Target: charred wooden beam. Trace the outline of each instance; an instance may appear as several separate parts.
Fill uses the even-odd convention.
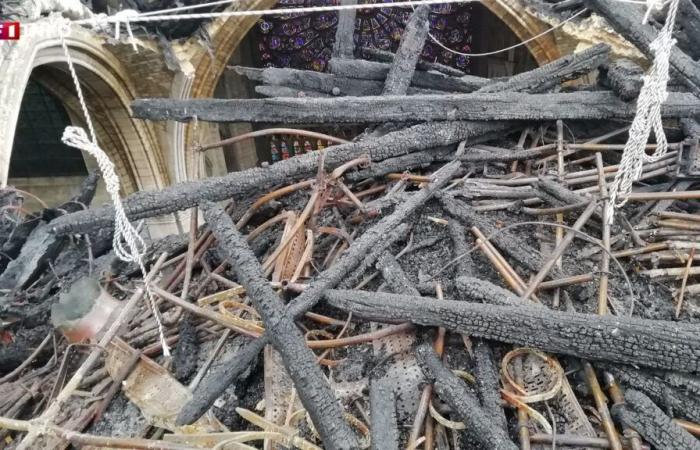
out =
[[[506,306],[521,306],[525,304],[521,299],[511,292],[488,281],[479,278],[467,276],[460,276],[455,281],[455,286],[461,298],[466,298],[472,301],[495,305]],[[537,307],[538,303],[534,303],[530,306]]]
[[[554,353],[564,354],[586,359],[643,365],[648,367],[686,372],[700,372],[700,337],[695,326],[673,322],[611,316],[602,316],[549,310],[545,308],[523,305],[518,307],[489,305],[453,300],[433,300],[426,303],[425,298],[391,294],[333,290],[326,293],[325,297],[330,305],[374,321],[401,322],[409,321],[416,324],[428,326],[440,326],[452,331],[501,342],[535,348]]]
[[[607,61],[610,48],[607,44],[598,44],[581,52],[565,56],[538,68],[516,75],[505,81],[493,83],[483,87],[477,91],[481,93],[492,92],[490,93],[509,91],[535,93],[544,92],[558,85],[562,82],[575,79],[594,70]]]
[[[375,246],[400,225],[406,218],[427,201],[440,189],[446,185],[460,167],[458,161],[446,165],[433,175],[433,182],[412,195],[389,215],[385,217],[355,240],[348,249],[331,267],[323,272],[313,280],[300,296],[291,301],[287,307],[286,316],[296,318],[310,309],[321,299],[325,291],[338,285],[345,276],[362,262]],[[231,369],[222,368],[211,375],[200,384],[192,400],[184,406],[178,417],[178,424],[189,424],[201,417],[230,384],[243,373],[269,341],[268,333],[262,337],[251,341],[225,365],[231,364]]]
[[[354,52],[354,38],[356,11],[355,9],[346,9],[348,10],[343,10],[338,13],[338,21],[332,53],[332,58],[353,58]],[[341,0],[340,5],[352,5],[357,4],[357,0]]]
[[[453,412],[467,427],[469,434],[480,444],[480,448],[498,450],[506,449],[514,450],[518,448],[512,441],[504,428],[493,426],[494,417],[482,409],[477,398],[471,393],[464,382],[445,367],[430,343],[423,343],[416,348],[416,355],[427,378],[434,381],[434,389],[438,396],[450,406]]]
[[[381,271],[382,277],[389,288],[390,292],[416,296],[421,295],[408,278],[406,274],[403,270],[394,256],[388,252],[384,252],[377,260],[377,269]]]
[[[654,60],[654,54],[650,45],[657,36],[657,32],[650,24],[640,24],[640,18],[644,16],[643,8],[636,5],[626,4],[613,0],[586,0],[586,5],[605,18],[612,28],[633,44],[650,60]],[[671,53],[669,63],[683,82],[695,95],[700,96],[700,68],[693,59],[678,48],[674,46]]]
[[[498,232],[498,229],[486,218],[467,204],[446,193],[441,193],[438,198],[442,205],[449,214],[462,222],[468,227],[475,226],[481,230],[487,236],[491,236],[490,241],[502,251],[521,264],[535,273],[539,271],[544,264],[544,260],[536,250],[508,231]],[[556,278],[563,278],[565,275],[555,267],[552,272]]]
[[[385,85],[378,81],[356,79],[325,73],[287,68],[269,68],[261,69],[238,66],[232,66],[236,72],[252,80],[262,81],[267,85],[284,87],[306,92],[324,94],[335,97],[344,96],[351,96],[355,97],[380,95]],[[439,92],[432,89],[422,89],[412,88],[406,93],[415,94],[439,94]],[[318,95],[311,95],[307,97],[324,98]]]
[[[294,322],[293,316],[286,315],[283,302],[270,286],[260,264],[244,238],[236,228],[230,217],[220,207],[208,203],[201,206],[210,229],[217,240],[220,248],[227,254],[240,283],[246,288],[246,292],[265,325],[266,335],[275,349],[278,351],[291,378],[301,401],[311,418],[327,449],[356,449],[359,445],[356,436],[346,421],[341,407],[316,361],[316,356],[306,345],[303,335]]]
[[[631,389],[624,392],[625,402],[618,406],[613,406],[613,412],[622,423],[634,429],[647,441],[652,444],[654,448],[661,450],[674,450],[679,449],[700,450],[700,442],[694,437],[665,415],[663,411],[646,396],[638,391]]]
[[[679,3],[675,26],[673,31],[673,37],[677,40],[676,45],[683,51],[696,61],[700,58],[700,11],[697,6],[693,4],[693,0],[681,0]],[[665,20],[667,9],[666,7],[659,11],[656,10],[652,11],[651,17],[660,24]]]
[[[387,75],[382,93],[382,95],[405,95],[407,91],[416,68],[416,64],[420,56],[428,34],[429,24],[428,18],[431,8],[427,5],[420,5],[412,14],[403,32],[395,58]]]
[[[234,172],[221,177],[211,177],[201,181],[179,183],[156,192],[138,192],[124,199],[125,212],[131,221],[191,208],[203,201],[219,201],[271,188],[272,186],[312,176],[317,172],[320,156],[318,152],[312,152],[265,167],[253,168],[239,172]],[[490,133],[506,131],[512,127],[512,123],[452,122],[441,123],[425,123],[387,134],[377,138],[330,147],[325,150],[324,167],[329,170],[367,154],[373,162],[429,148],[447,145]],[[111,226],[115,212],[110,205],[100,208],[74,213],[55,219],[51,229],[57,234],[80,233]]]
[[[446,75],[442,73],[417,71],[413,75],[411,82],[412,87],[449,92],[460,92],[467,93],[475,91],[489,82],[487,79],[465,75],[458,77]],[[334,75],[350,78],[381,81],[385,80],[392,65],[380,62],[361,60],[333,59],[329,63],[330,70]],[[419,61],[418,68],[422,64]]]
[[[508,425],[502,404],[500,392],[500,380],[499,369],[494,358],[493,351],[488,343],[483,340],[477,340],[473,350],[475,363],[475,375],[478,395],[484,412],[492,418],[492,423],[503,430],[508,430]]]
[[[316,91],[298,89],[282,86],[260,85],[255,87],[255,92],[266,97],[308,97],[327,98],[332,97],[332,95]]]
[[[619,98],[625,101],[630,101],[638,97],[640,91],[643,84],[642,76],[643,72],[642,68],[633,61],[625,59],[619,59],[602,66],[600,71],[599,82],[602,86],[610,88]]]
[[[52,233],[52,225],[55,220],[56,215],[81,211],[85,206],[90,204],[95,194],[100,176],[99,171],[93,171],[82,182],[79,193],[68,201],[57,208],[42,210],[41,215],[32,220],[27,221],[19,225],[9,240],[3,246],[3,250],[8,250],[14,257],[0,274],[0,289],[20,289],[37,277],[44,268],[57,257],[65,243],[65,239]],[[45,219],[48,223],[41,220]]]
[[[422,71],[433,71],[456,77],[460,77],[465,75],[464,71],[442,64],[419,60],[417,64],[417,68]],[[395,60],[395,53],[374,48],[364,47],[360,49],[360,55],[362,58],[378,62],[391,63]],[[481,79],[484,84],[489,82],[488,78],[472,77],[476,79]]]
[[[499,93],[480,93],[453,95],[379,96],[357,97],[319,98],[214,99],[193,99],[183,100],[159,98],[135,100],[132,104],[133,116],[140,119],[185,121],[197,117],[199,121],[220,122],[239,122],[326,123],[384,123],[388,121],[409,122],[417,119],[429,121],[464,120],[547,120],[570,119],[622,119],[634,117],[636,110],[636,104],[623,102],[610,92],[574,92],[549,94]],[[662,108],[663,117],[687,117],[700,113],[700,99],[690,93],[670,93]]]
[[[340,283],[339,287],[351,289],[356,286],[361,280],[366,271],[371,268],[380,257],[383,254],[395,243],[404,238],[408,235],[409,227],[405,224],[401,224],[394,229],[390,231],[363,259],[351,273]]]
[[[369,389],[370,412],[371,450],[399,450],[399,436],[396,409],[396,395],[392,389],[385,380],[379,379],[371,381]]]
[[[469,246],[467,243],[466,236],[467,232],[465,227],[455,219],[448,222],[448,230],[452,243],[452,254],[453,258],[460,258],[456,267],[456,273],[460,276],[469,276],[473,274],[474,264],[469,251]]]
[[[700,422],[700,401],[694,392],[685,393],[685,386],[681,387],[675,387],[669,384],[663,379],[648,371],[644,371],[626,366],[620,366],[608,365],[604,368],[614,376],[627,388],[639,390],[649,397],[657,404],[666,406],[677,417],[683,418],[695,422]]]

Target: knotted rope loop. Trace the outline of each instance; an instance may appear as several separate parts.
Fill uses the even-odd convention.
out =
[[[114,38],[118,41],[121,35],[121,23],[123,22],[126,28],[130,43],[134,52],[138,53],[138,48],[135,41],[130,23],[130,20],[139,17],[140,14],[139,11],[131,9],[126,9],[118,12],[113,16],[116,20],[114,24],[115,26],[115,33]]]
[[[672,49],[676,42],[672,35],[678,8],[679,0],[671,0],[666,20],[658,35],[649,46],[655,57],[652,66],[643,78],[643,84],[637,102],[636,114],[629,131],[629,138],[625,146],[619,168],[610,189],[610,197],[613,208],[609,208],[606,220],[611,224],[613,220],[614,209],[622,207],[627,202],[627,195],[631,192],[633,183],[641,177],[644,163],[656,161],[665,155],[668,149],[668,144],[663,127],[661,112],[661,106],[668,96],[667,87],[670,76],[670,65],[669,60]],[[656,138],[656,149],[652,155],[647,155],[645,151],[652,129]],[[657,0],[647,0],[650,7],[647,14],[661,2]]]

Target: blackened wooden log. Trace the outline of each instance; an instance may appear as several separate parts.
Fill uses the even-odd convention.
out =
[[[470,252],[469,254],[470,247],[467,243],[466,238],[467,231],[465,227],[455,219],[448,222],[448,230],[452,243],[452,258],[459,258],[456,267],[456,274],[459,276],[469,276],[473,274],[474,264]]]
[[[493,424],[504,430],[508,431],[508,426],[507,421],[503,407],[500,392],[500,380],[499,369],[494,358],[492,349],[488,342],[480,339],[476,341],[473,352],[475,365],[474,372],[476,381],[477,393],[483,409],[484,413],[492,418]]]
[[[625,101],[630,101],[638,97],[640,91],[643,84],[642,75],[643,77],[643,69],[636,63],[627,59],[619,59],[610,62],[600,68],[599,82],[602,86],[610,88],[619,98]]]
[[[521,306],[526,304],[517,296],[511,292],[488,281],[479,278],[466,276],[460,276],[455,281],[455,286],[460,296],[460,298],[475,302],[480,302],[488,304],[504,306]],[[531,306],[536,307],[541,304],[532,303]]]
[[[351,96],[355,97],[380,95],[384,87],[384,83],[377,81],[356,79],[338,76],[332,74],[286,68],[269,68],[261,69],[238,66],[232,67],[237,73],[250,79],[262,81],[267,85],[285,87],[306,92],[324,94],[335,97],[344,96]],[[437,90],[412,88],[406,93],[415,94],[441,94]],[[326,96],[316,95],[310,95],[306,98],[323,98]],[[300,96],[285,95],[286,98],[299,98]]]
[[[346,9],[338,12],[338,22],[332,52],[332,58],[353,58],[354,52],[354,40],[356,9]],[[357,4],[357,0],[341,0],[340,5],[352,5]]]
[[[346,173],[344,177],[348,180],[355,182],[369,178],[380,177],[389,173],[400,172],[428,166],[437,161],[445,161],[451,159],[454,154],[454,149],[447,147],[441,147],[443,148],[431,149],[399,156],[369,165],[366,169]]]
[[[311,152],[262,168],[253,168],[219,177],[211,177],[201,181],[178,183],[160,191],[135,193],[124,200],[125,211],[130,220],[134,220],[171,213],[193,207],[203,201],[222,201],[237,195],[246,195],[268,189],[275,185],[290,183],[316,174],[320,158],[318,152]],[[447,145],[491,133],[504,132],[513,127],[512,123],[447,122],[421,124],[372,139],[330,147],[325,150],[324,166],[328,171],[344,163],[368,154],[372,162],[429,148]],[[112,206],[101,208],[78,212],[55,219],[51,226],[56,234],[79,233],[112,226],[114,213]]]
[[[614,415],[625,425],[635,430],[657,450],[700,450],[700,443],[697,439],[674,422],[651,400],[640,392],[630,388],[624,394],[625,402],[612,408]]]
[[[494,418],[481,407],[478,400],[469,390],[464,382],[445,367],[430,343],[423,343],[416,348],[416,355],[426,377],[434,382],[434,389],[438,396],[451,407],[453,414],[465,423],[469,434],[480,444],[480,448],[498,450],[518,450],[516,446],[509,437],[505,429],[494,425]]]
[[[476,92],[502,92],[506,91],[535,93],[544,92],[558,86],[565,81],[576,79],[594,70],[607,61],[610,48],[607,44],[598,44],[580,52],[565,56],[540,67],[514,76],[506,81],[493,83],[481,88]]]
[[[422,71],[433,71],[456,77],[460,77],[465,75],[464,71],[442,64],[419,60],[416,67]],[[364,47],[359,50],[361,58],[378,62],[387,63],[393,63],[395,56],[395,54],[391,52],[374,48]],[[478,77],[471,77],[475,79],[480,79],[482,84],[488,83],[490,79]]]
[[[446,165],[434,174],[433,182],[419,191],[414,193],[404,202],[396,207],[392,214],[385,217],[355,240],[334,264],[314,279],[300,296],[291,301],[287,308],[286,315],[296,319],[311,308],[319,301],[326,290],[335,287],[347,274],[361,263],[374,247],[401,224],[406,218],[427,201],[440,189],[446,185],[460,167],[458,161]],[[178,416],[177,424],[190,424],[203,415],[230,384],[245,371],[270,340],[266,333],[263,337],[253,340],[242,348],[229,362],[232,366],[230,370],[222,369],[206,378],[200,384],[191,401],[185,405]]]
[[[236,228],[230,217],[221,208],[210,203],[200,205],[209,227],[216,239],[220,248],[226,253],[239,281],[246,289],[247,295],[263,321],[268,338],[275,349],[279,352],[289,376],[293,380],[298,396],[311,418],[326,448],[333,449],[355,449],[359,447],[357,437],[345,420],[343,411],[324,375],[316,361],[316,356],[306,345],[303,335],[294,322],[293,316],[286,315],[283,302],[270,286],[260,264],[244,238]]]
[[[412,13],[404,30],[393,62],[386,78],[382,95],[405,95],[407,91],[416,68],[416,64],[420,56],[428,34],[429,26],[428,17],[430,13],[430,7],[427,5],[421,5]]]
[[[536,273],[539,272],[545,261],[535,249],[508,231],[499,232],[493,223],[467,204],[455,198],[447,193],[440,193],[437,197],[448,214],[461,221],[468,227],[476,226],[488,237],[490,236],[489,240],[503,252],[530,270]],[[562,278],[565,276],[559,269],[554,268],[552,273],[555,278]]]
[[[33,224],[19,225],[16,237],[10,239],[6,242],[7,248],[16,257],[8,263],[4,270],[0,275],[0,289],[22,289],[40,275],[42,271],[58,256],[65,243],[65,238],[52,233],[52,224],[58,214],[65,212],[69,213],[82,210],[90,204],[95,194],[100,176],[99,171],[93,171],[82,182],[79,193],[68,201],[57,208],[44,209],[34,221],[38,226]]]
[[[140,119],[186,121],[196,117],[201,121],[215,122],[290,123],[363,123],[408,122],[416,120],[436,121],[459,120],[474,120],[479,121],[502,120],[614,119],[627,119],[635,116],[636,104],[623,102],[610,92],[574,92],[551,94],[496,93],[481,93],[453,95],[380,96],[358,97],[314,98],[220,99],[193,99],[183,100],[159,98],[135,100],[132,104],[133,116]],[[662,107],[662,115],[667,118],[692,116],[700,113],[700,99],[689,93],[671,93]]]
[[[606,365],[605,367],[608,372],[615,376],[626,388],[639,390],[649,397],[657,404],[666,406],[673,413],[674,417],[680,417],[695,422],[700,422],[700,401],[695,393],[687,393],[681,388],[674,387],[668,384],[664,379],[649,371],[645,371],[626,366],[622,366]]]
[[[676,40],[676,45],[693,59],[697,61],[700,57],[700,12],[697,6],[693,4],[693,0],[680,0],[673,35]],[[665,20],[667,12],[667,7],[660,10],[656,10],[652,11],[651,17],[658,22],[659,28]]]
[[[421,88],[432,89],[440,91],[469,93],[474,91],[487,84],[489,80],[481,78],[464,75],[465,76],[456,77],[434,72],[415,71],[411,81],[411,85],[416,88]],[[330,71],[339,76],[369,80],[383,81],[386,77],[390,69],[391,64],[362,60],[332,59],[329,63]]]
[[[371,450],[399,450],[399,437],[396,408],[396,396],[391,386],[383,379],[373,379],[370,383],[369,391],[370,411]]]
[[[408,224],[401,224],[394,229],[390,231],[363,259],[345,278],[338,286],[345,289],[352,289],[359,283],[366,272],[373,266],[380,256],[386,252],[392,245],[407,236],[409,229]]]
[[[506,343],[535,348],[545,351],[573,356],[585,359],[631,364],[661,369],[688,372],[700,372],[700,337],[697,332],[697,326],[674,322],[612,316],[603,316],[550,310],[546,308],[530,306],[498,306],[450,300],[433,300],[426,303],[425,298],[391,294],[332,290],[324,295],[330,305],[373,321],[396,322],[409,322],[427,326],[440,326],[455,332]]]
[[[605,18],[612,28],[633,44],[650,60],[655,59],[650,45],[658,33],[650,24],[642,24],[640,19],[644,16],[644,7],[624,3],[614,0],[586,0],[586,5]],[[700,96],[700,67],[693,59],[678,48],[674,46],[671,53],[669,62],[671,67],[691,92]]]
[[[388,252],[384,252],[377,260],[377,269],[381,271],[384,281],[393,293],[419,296],[420,294],[414,286],[414,283],[410,281],[394,256]]]
[[[315,91],[298,89],[282,86],[260,85],[255,87],[255,92],[266,97],[307,97],[328,98],[333,95]]]

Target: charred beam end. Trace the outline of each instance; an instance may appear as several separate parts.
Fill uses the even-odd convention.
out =
[[[633,61],[625,59],[618,59],[600,67],[600,71],[599,82],[602,86],[610,88],[622,101],[630,101],[638,97],[643,83],[643,71],[641,67]]]
[[[508,424],[502,404],[500,392],[500,382],[499,369],[494,358],[493,352],[490,345],[486,342],[482,340],[478,340],[474,348],[475,370],[475,375],[478,395],[485,413],[491,416],[495,424],[504,430],[508,430]]]
[[[409,227],[405,224],[401,224],[391,231],[380,241],[376,243],[378,244],[358,263],[356,268],[340,283],[340,287],[346,289],[350,289],[358,284],[365,273],[377,260],[381,255],[385,252],[395,243],[408,235]]]
[[[418,61],[417,68],[423,71],[434,71],[454,77],[460,77],[466,75],[463,71],[443,64],[424,61]],[[395,55],[391,52],[374,48],[366,47],[360,48],[360,56],[363,58],[374,61],[384,63],[391,63],[394,61]],[[486,78],[470,76],[476,80],[481,80],[481,84],[485,84],[490,81]]]
[[[397,421],[396,404],[396,397],[391,387],[387,385],[387,382],[381,379],[373,379],[370,384],[369,392],[370,410],[371,450],[399,450],[399,434]]]
[[[335,287],[345,275],[362,262],[375,246],[394,230],[414,211],[433,196],[435,192],[445,186],[460,167],[459,163],[455,162],[446,165],[433,175],[433,182],[420,191],[413,194],[404,202],[395,208],[394,212],[381,220],[355,240],[338,261],[312,281],[306,290],[289,304],[286,315],[297,318],[318,302],[326,290]],[[269,337],[266,333],[263,337],[253,340],[232,357],[229,364],[224,364],[201,383],[192,399],[183,409],[178,417],[178,423],[183,424],[191,423],[201,417],[230,384],[242,374],[269,341]],[[372,264],[373,260],[365,263]]]
[[[354,9],[339,11],[338,18],[338,23],[332,53],[333,58],[339,57],[342,58],[353,58],[354,52],[354,38],[356,10]],[[342,5],[353,5],[357,3],[357,0],[343,0],[339,3]]]
[[[642,392],[658,404],[666,406],[675,416],[695,422],[700,422],[700,400],[695,392],[690,392],[687,388],[687,382],[680,386],[673,386],[663,379],[650,372],[619,365],[605,365],[606,370],[613,375],[627,388],[634,389]],[[668,371],[675,378],[682,378],[683,374],[674,374]]]
[[[237,122],[328,123],[361,123],[410,122],[417,118],[428,121],[471,120],[483,121],[502,120],[620,119],[635,117],[636,104],[623,102],[611,92],[584,92],[541,94],[509,93],[499,92],[449,95],[381,96],[323,98],[210,99],[195,99],[181,100],[160,98],[138,99],[132,103],[133,117],[150,120],[167,120],[186,121],[196,117],[201,121],[218,122]],[[663,117],[687,117],[700,113],[700,99],[690,93],[670,93],[667,100],[662,106]]]
[[[448,222],[448,230],[453,244],[452,251],[452,258],[460,258],[457,263],[456,274],[462,276],[468,276],[473,273],[474,265],[473,261],[469,252],[470,249],[467,243],[466,238],[467,231],[465,227],[456,220],[453,220]]]
[[[453,412],[467,427],[471,436],[479,442],[484,449],[517,450],[517,446],[511,441],[505,429],[493,426],[493,417],[482,409],[477,398],[469,391],[465,383],[444,366],[430,343],[423,343],[416,348],[416,354],[420,365],[428,379],[434,380],[434,388],[437,395],[451,407]]]
[[[652,444],[654,448],[661,450],[674,450],[679,449],[700,450],[700,441],[671,420],[656,404],[641,392],[631,389],[624,392],[625,403],[613,407],[613,414],[624,424],[634,429],[647,441]]]
[[[253,168],[219,177],[212,177],[202,181],[179,183],[168,187],[160,191],[135,193],[124,200],[125,211],[130,220],[137,220],[190,208],[204,201],[222,201],[240,194],[249,194],[256,191],[267,189],[277,184],[290,183],[301,178],[313,176],[318,171],[319,151],[281,161],[266,168]],[[364,155],[369,155],[372,161],[378,161],[432,147],[451,144],[491,133],[509,131],[514,123],[451,122],[443,123],[425,123],[387,134],[378,138],[330,147],[325,150],[324,166],[330,170],[346,162]],[[69,214],[53,221],[51,225],[53,233],[62,234],[87,232],[112,225],[114,214],[113,207],[107,206],[101,208]]]
[[[650,46],[658,33],[650,24],[640,24],[640,19],[644,13],[643,8],[636,5],[626,4],[613,0],[586,0],[586,5],[606,19],[612,28],[633,44],[650,60],[654,60],[654,54]],[[674,46],[671,53],[669,62],[672,69],[674,69],[684,83],[695,95],[700,96],[700,66],[689,56]]]
[[[610,47],[604,44],[598,44],[581,52],[565,56],[543,66],[514,76],[506,81],[493,83],[478,90],[479,93],[513,91],[534,93],[547,91],[553,87],[558,86],[561,82],[575,79],[592,71],[607,61]]]
[[[388,252],[384,252],[377,261],[377,268],[381,271],[383,279],[388,286],[391,292],[416,296],[420,296],[420,294],[413,284],[408,278],[406,274],[403,270],[394,256]]]
[[[420,5],[412,14],[407,24],[403,34],[393,62],[386,78],[382,95],[404,95],[406,94],[416,68],[416,64],[420,56],[428,34],[429,24],[428,18],[430,11],[429,5]]]
[[[453,93],[458,92],[468,93],[473,92],[488,83],[488,79],[466,75],[452,76],[443,73],[420,71],[415,71],[411,80],[411,85],[417,88],[431,89]],[[384,81],[392,65],[373,61],[341,59],[336,58],[329,61],[330,72],[338,76],[367,80]],[[417,62],[417,67],[421,68],[421,62]]]
[[[284,305],[279,297],[271,288],[257,259],[229,216],[220,207],[207,203],[202,205],[202,210],[212,232],[219,244],[228,256],[240,282],[246,289],[248,295],[262,319],[271,343],[281,356],[302,403],[308,412],[326,447],[332,449],[355,449],[359,447],[357,437],[344,419],[343,412],[320,368],[313,353],[306,345],[302,334],[291,317],[286,315]]]
[[[455,332],[511,344],[536,348],[553,353],[564,354],[585,359],[644,365],[654,368],[687,372],[700,372],[700,337],[697,333],[697,327],[672,322],[564,312],[529,306],[497,306],[466,302],[438,300],[426,302],[424,297],[336,290],[327,292],[325,297],[330,305],[371,320],[387,322],[406,321],[425,326],[439,326]]]

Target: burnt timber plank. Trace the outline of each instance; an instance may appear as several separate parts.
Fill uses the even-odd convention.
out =
[[[450,300],[427,300],[423,297],[359,291],[328,290],[325,295],[328,304],[370,320],[388,322],[407,322],[427,326],[440,326],[454,332],[515,345],[537,348],[544,351],[593,360],[642,365],[654,368],[687,372],[700,372],[700,337],[697,326],[675,322],[651,320],[628,317],[606,316],[557,311],[525,305],[519,306],[500,306]]]
[[[558,85],[562,82],[575,79],[590,72],[607,61],[610,48],[607,44],[598,44],[580,52],[565,56],[543,66],[514,76],[505,81],[492,83],[479,89],[479,93],[509,91],[535,93],[546,91]]]
[[[412,76],[416,69],[416,64],[420,56],[428,34],[429,25],[428,18],[430,11],[429,5],[421,5],[411,15],[400,41],[395,58],[387,75],[382,93],[382,95],[405,95],[411,82]]]
[[[624,119],[634,117],[636,110],[635,103],[627,103],[619,99],[611,92],[582,92],[547,94],[533,94],[501,92],[452,95],[381,96],[365,97],[237,99],[196,99],[182,100],[159,98],[135,100],[132,104],[134,117],[142,119],[187,121],[196,116],[200,121],[221,122],[344,123],[384,123],[388,121],[407,122],[418,120],[431,121],[464,120],[484,121],[503,120]],[[700,113],[700,98],[688,93],[671,93],[662,107],[662,114],[667,118],[691,116]]]
[[[211,177],[200,181],[179,183],[158,191],[135,193],[124,199],[124,207],[129,220],[134,220],[166,214],[190,208],[205,200],[220,201],[239,195],[245,195],[271,188],[272,186],[316,175],[320,158],[318,151],[281,161],[268,167],[257,167],[219,177]],[[377,138],[330,147],[325,150],[324,167],[329,170],[367,154],[373,162],[433,147],[447,145],[491,133],[507,131],[513,127],[514,123],[447,122],[421,124],[384,135]],[[112,226],[115,211],[110,205],[99,208],[75,213],[57,218],[51,223],[53,232],[59,234],[80,233]]]
[[[644,13],[643,8],[636,5],[627,4],[614,0],[587,0],[586,5],[606,19],[612,28],[637,47],[651,61],[654,57],[650,45],[659,33],[650,25],[641,23]],[[674,47],[670,56],[670,67],[674,69],[680,80],[696,95],[700,96],[700,66],[693,59],[678,48]]]

